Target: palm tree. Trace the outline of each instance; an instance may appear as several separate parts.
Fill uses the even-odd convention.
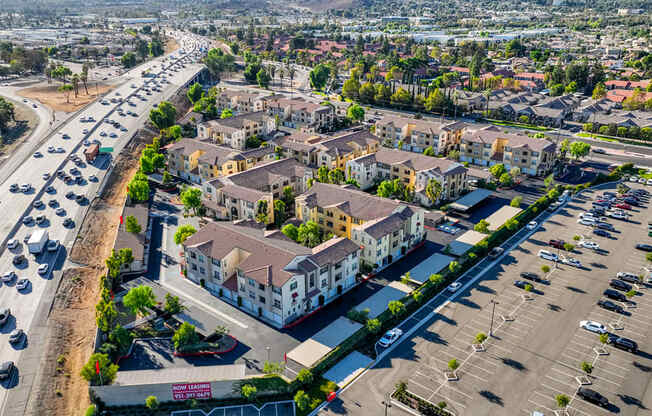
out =
[[[288,70],[288,75],[290,79],[290,90],[292,90],[293,86],[293,79],[296,72],[296,70],[294,67],[290,66]],[[291,92],[292,94],[292,91]]]
[[[80,74],[80,80],[81,80],[83,84],[85,89],[86,95],[88,95],[87,85],[88,77],[88,72],[91,66],[89,63],[84,63],[82,67],[82,71]]]
[[[77,98],[78,94],[80,77],[79,74],[73,74],[71,80],[72,85],[74,90],[75,98]]]
[[[285,74],[283,67],[279,67],[279,72],[278,72],[280,83],[280,87],[282,90],[283,86],[282,84],[283,82],[283,78]]]
[[[273,64],[268,67],[268,72],[271,78],[271,83],[273,83],[276,70],[276,68],[274,64]]]
[[[430,178],[425,189],[426,196],[434,205],[441,195],[443,188],[440,182],[435,179]]]

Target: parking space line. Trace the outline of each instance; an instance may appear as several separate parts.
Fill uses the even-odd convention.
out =
[[[549,375],[544,376],[558,383],[571,387],[573,387],[573,385],[566,382],[564,382],[553,377]]]
[[[450,383],[446,382],[446,384],[442,383],[440,387],[433,395],[436,394],[442,394],[438,392],[441,390],[440,389],[444,387],[470,399],[472,399],[472,396],[452,386]]]
[[[488,351],[489,350],[489,346],[491,346],[491,348],[496,348],[502,350],[506,353],[509,354],[513,353],[513,351],[509,349],[502,347],[504,346],[499,346],[497,342],[488,344],[489,343],[485,342],[485,347]]]
[[[554,412],[554,410],[544,405],[538,403],[530,399],[528,399],[528,403],[529,402],[533,404],[538,407],[540,407],[551,412]],[[528,415],[531,416],[531,412],[528,411]]]
[[[409,380],[408,378],[408,383],[416,384],[417,386],[421,387],[427,391],[430,392],[434,392],[434,390],[425,386],[418,382],[410,378]]]
[[[485,383],[489,383],[489,380],[488,380],[477,375],[469,371],[465,371],[462,370],[458,371],[459,375],[459,376],[464,375],[468,375],[478,379],[479,380]],[[473,365],[467,363],[467,366],[471,366],[474,367]],[[489,372],[490,377],[492,375],[494,374],[491,372]],[[484,370],[480,367],[476,367],[478,368],[482,370]]]

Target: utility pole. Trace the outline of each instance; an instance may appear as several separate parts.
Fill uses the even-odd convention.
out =
[[[387,416],[391,414],[391,412],[389,412],[389,408],[390,410],[392,406],[390,400],[390,395],[391,394],[387,393],[385,395],[385,400],[384,400],[380,403],[384,405],[384,416]]]
[[[495,310],[495,306],[499,303],[493,299],[491,299],[490,302],[492,305],[491,323],[490,324],[489,336],[492,337],[493,335],[492,330],[493,332],[493,326]]]

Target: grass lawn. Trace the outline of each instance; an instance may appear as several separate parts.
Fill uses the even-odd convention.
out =
[[[591,138],[595,138],[603,141],[612,142],[619,142],[619,140],[617,139],[612,138],[604,136],[598,134],[594,134],[584,132],[576,133],[578,134],[576,135],[580,137]]]
[[[337,390],[338,386],[334,383],[321,377],[319,377],[312,383],[310,387],[306,392],[310,396],[311,400],[310,404],[307,409],[301,410],[297,408],[297,416],[305,416],[307,415],[324,401],[325,401],[329,393]]]
[[[541,131],[548,131],[553,130],[547,127],[539,126],[531,124],[527,124],[516,122],[498,120],[488,119],[486,120],[495,125],[503,126],[507,126],[520,128]]]

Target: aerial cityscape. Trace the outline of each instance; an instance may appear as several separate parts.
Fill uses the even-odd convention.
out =
[[[203,0],[199,2],[147,0],[3,0],[0,9],[0,356],[0,416],[652,416],[652,31],[651,0],[431,0]]]

